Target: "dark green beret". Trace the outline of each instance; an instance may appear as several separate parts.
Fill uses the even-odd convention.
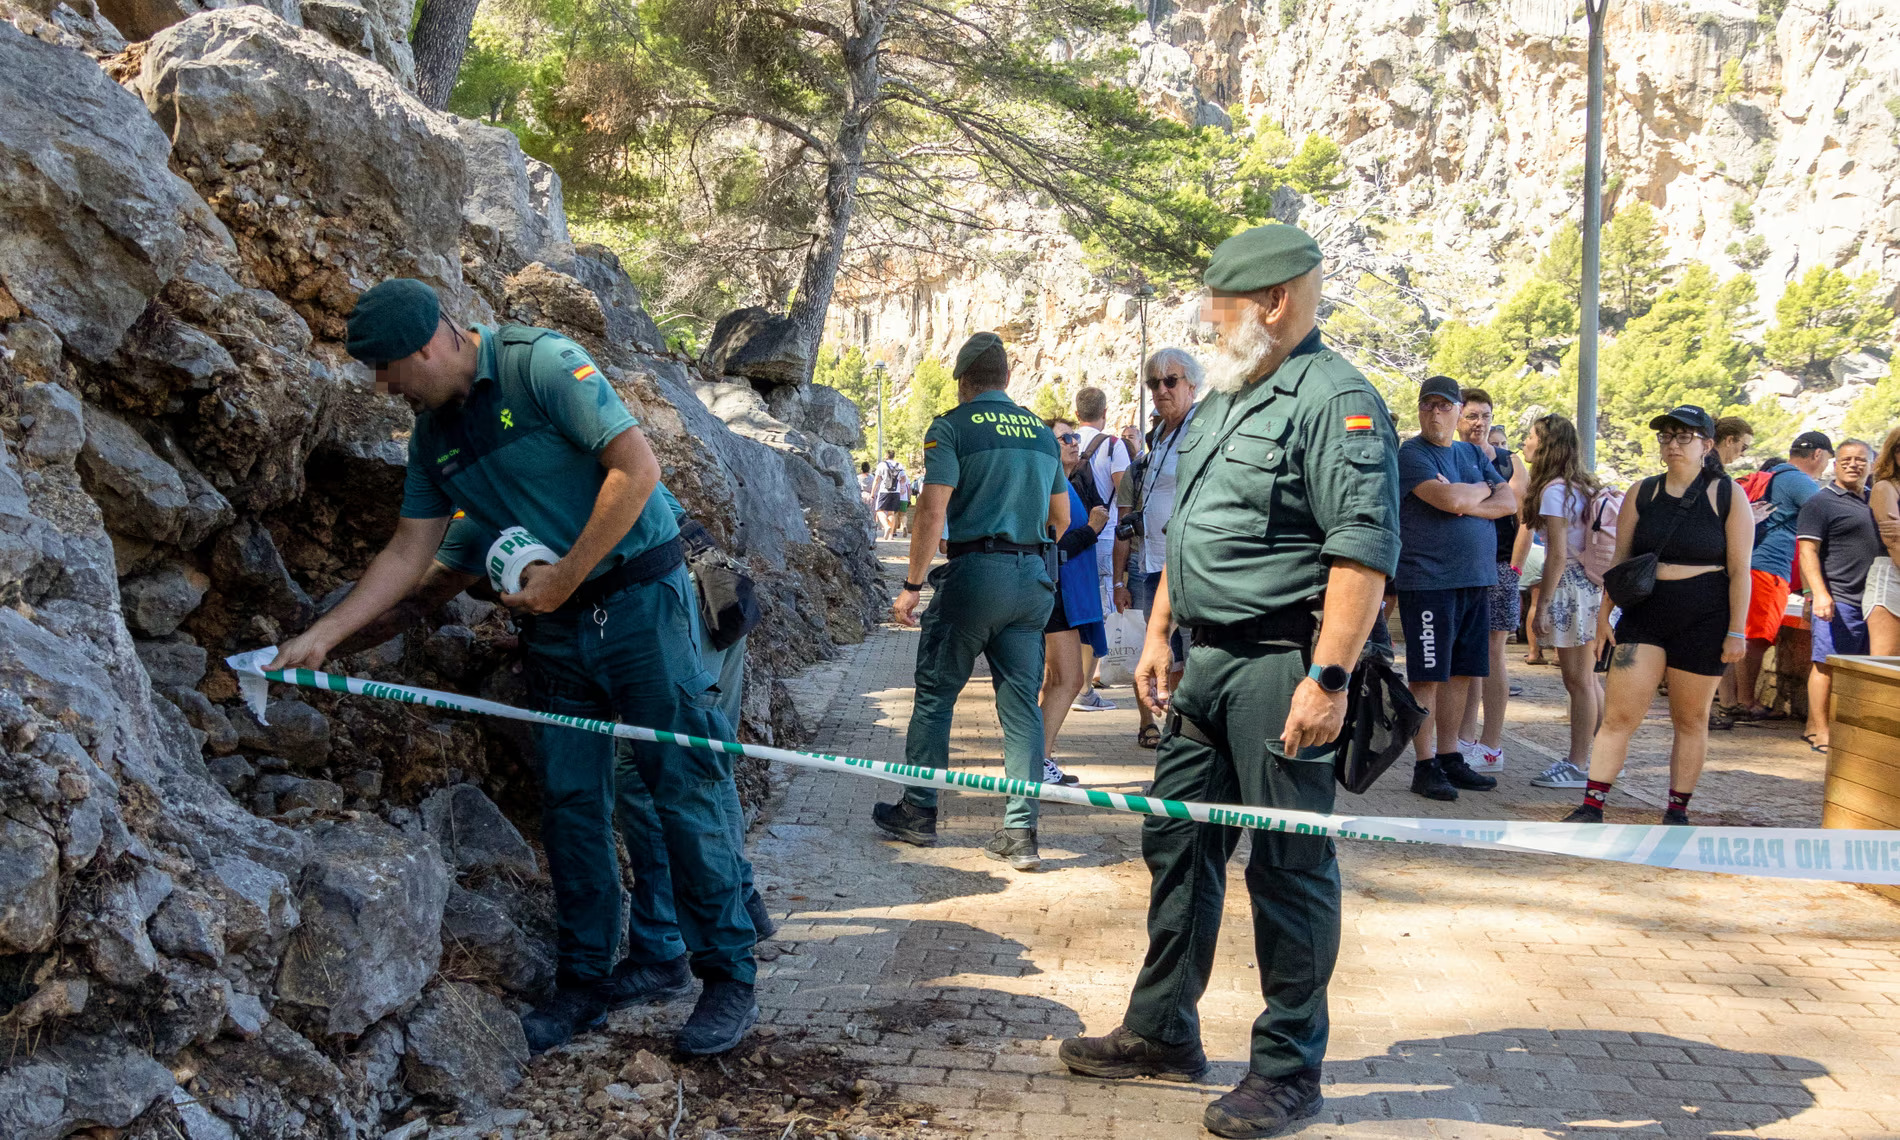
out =
[[[1321,263],[1322,255],[1317,243],[1301,228],[1288,224],[1266,224],[1249,229],[1223,241],[1214,252],[1204,276],[1205,284],[1212,289],[1234,293],[1247,293],[1277,285],[1304,275]]]
[[[1006,359],[1004,345],[1000,337],[993,332],[984,331],[971,336],[958,352],[953,369],[953,378],[961,378],[968,369],[987,353],[993,351]]]
[[[383,281],[360,294],[348,319],[346,349],[351,356],[374,367],[410,356],[424,346],[434,334],[440,318],[440,301],[434,289],[420,280],[396,278]]]

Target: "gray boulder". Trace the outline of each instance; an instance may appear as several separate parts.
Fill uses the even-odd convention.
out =
[[[550,218],[549,208],[562,209],[558,176],[542,164],[526,158],[513,131],[465,119],[455,119],[455,125],[465,151],[470,184],[461,210],[471,238],[506,275],[537,261],[563,272],[569,269],[575,254],[568,240],[565,214]],[[541,170],[531,172],[530,163]]]
[[[577,244],[573,275],[598,297],[607,325],[606,337],[610,344],[626,346],[644,352],[658,352],[665,348],[665,337],[645,309],[640,292],[624,271],[617,255],[608,247],[592,243]]]
[[[11,953],[38,951],[50,943],[58,924],[59,847],[48,832],[9,817],[0,817],[0,950]]]
[[[123,1128],[176,1085],[170,1070],[124,1041],[77,1037],[41,1049],[24,1061],[0,1071],[0,1134],[16,1140],[58,1140],[81,1128]]]
[[[224,711],[195,689],[182,687],[168,687],[160,690],[160,695],[173,704],[182,712],[190,726],[205,734],[205,746],[214,756],[225,757],[240,746],[240,739],[235,728]]]
[[[83,54],[41,42],[0,21],[0,234],[0,284],[27,314],[50,325],[73,351],[91,362],[105,359],[178,267],[184,253],[187,219],[221,230],[188,184],[170,171],[167,134],[138,108],[138,102]],[[47,99],[59,95],[58,114],[47,114]]]
[[[285,952],[277,978],[279,998],[318,1010],[328,1033],[358,1034],[381,1017],[410,1003],[434,973],[441,957],[440,927],[451,878],[432,842],[417,842],[372,817],[315,828],[314,857],[299,904],[303,920]]]
[[[155,686],[188,688],[199,683],[205,675],[208,659],[207,652],[201,647],[186,641],[141,641],[134,644],[135,651]]]
[[[314,606],[307,594],[291,576],[269,530],[255,519],[246,518],[227,528],[216,537],[211,550],[211,580],[221,592],[244,597],[250,605],[282,622],[303,626],[314,616]]]
[[[444,940],[465,966],[482,978],[524,997],[537,997],[555,982],[555,964],[549,946],[532,938],[515,920],[508,909],[486,895],[455,884],[452,888],[444,911],[443,930]]]
[[[23,450],[28,457],[44,464],[63,465],[73,463],[85,443],[84,405],[78,397],[60,384],[43,383],[27,385],[23,392],[23,412],[32,419]]]
[[[426,995],[406,1023],[407,1049],[403,1064],[405,1084],[412,1092],[450,1102],[466,1114],[495,1106],[520,1081],[530,1056],[520,1021],[507,1004],[489,992],[462,982],[443,982]]]
[[[280,756],[303,766],[318,766],[328,760],[331,749],[331,727],[328,717],[300,700],[283,698],[271,700],[265,709],[269,725],[261,725],[245,706],[232,708],[229,719],[236,729],[241,747]]]
[[[540,871],[534,851],[498,808],[476,785],[464,783],[437,791],[424,800],[420,808],[424,824],[439,846],[443,856],[460,873],[512,872],[531,878]]]
[[[227,946],[235,951],[272,944],[299,925],[301,917],[290,881],[282,872],[242,856],[226,855],[210,860],[207,890],[220,902]]]
[[[158,968],[157,954],[146,925],[175,887],[171,876],[154,867],[142,866],[130,877],[98,883],[77,904],[65,939],[83,946],[92,972],[111,985],[123,988],[137,984]]]
[[[183,470],[162,458],[145,439],[115,415],[95,406],[86,408],[86,440],[77,462],[87,491],[100,506],[108,530],[131,537],[190,548],[235,517],[230,504],[205,478],[188,468]]]
[[[810,350],[787,317],[776,315],[761,307],[748,307],[726,314],[716,323],[703,357],[708,372],[714,376],[734,376],[762,382],[767,386],[777,384],[802,384],[810,373],[812,362]]]
[[[193,890],[179,889],[174,891],[157,910],[149,926],[150,938],[157,949],[172,957],[189,959],[207,966],[217,966],[225,954],[224,920],[216,903],[211,897]]]
[[[136,635],[152,638],[169,636],[199,606],[211,583],[203,573],[181,563],[170,562],[151,573],[123,581],[120,586],[121,608],[128,626]],[[171,650],[172,643],[141,643],[162,648],[152,650],[154,661],[183,663]],[[189,681],[167,681],[162,683],[193,685],[204,675],[205,652],[194,646],[179,646],[183,649],[197,649],[197,675]],[[154,673],[154,683],[160,683],[158,676]],[[153,665],[147,661],[148,673]]]

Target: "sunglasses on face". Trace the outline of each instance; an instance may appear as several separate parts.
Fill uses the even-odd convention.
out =
[[[1169,390],[1175,389],[1177,385],[1186,383],[1186,377],[1172,374],[1168,374],[1161,377],[1148,377],[1145,382],[1147,387],[1150,391],[1155,391],[1164,385]]]
[[[1060,443],[1071,445],[1079,444],[1080,440],[1079,433],[1076,432],[1060,433],[1056,438]]]

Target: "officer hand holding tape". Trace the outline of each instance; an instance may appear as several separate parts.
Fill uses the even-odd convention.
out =
[[[374,368],[378,389],[404,397],[415,412],[401,515],[393,537],[343,602],[283,648],[269,668],[316,668],[346,638],[402,601],[430,567],[457,506],[491,534],[518,527],[539,540],[500,553],[520,586],[501,601],[526,615],[522,637],[532,694],[542,710],[577,717],[615,719],[700,738],[729,739],[732,727],[714,706],[714,680],[700,662],[700,618],[673,511],[660,502],[659,464],[631,414],[582,348],[555,332],[518,326],[459,328],[442,317],[437,293],[422,281],[394,278],[362,293],[350,318],[348,351]],[[664,841],[685,952],[670,962],[616,962],[624,923],[614,834],[615,750],[612,738],[546,724],[534,730],[543,762],[544,840],[556,893],[560,955],[556,992],[523,1020],[528,1043],[538,1052],[602,1023],[612,1008],[682,992],[695,974],[706,984],[677,1044],[687,1053],[719,1053],[736,1045],[759,1017],[753,991],[755,930],[742,899],[739,843],[726,818],[733,774],[726,754],[677,744],[637,743],[631,758],[657,809],[641,842]]]

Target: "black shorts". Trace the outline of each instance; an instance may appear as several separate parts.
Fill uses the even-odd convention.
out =
[[[1678,580],[1659,580],[1649,598],[1623,613],[1615,628],[1617,644],[1651,644],[1663,648],[1667,668],[1708,676],[1721,676],[1725,669],[1721,657],[1729,621],[1729,574],[1724,570]]]
[[[895,492],[884,492],[877,495],[875,510],[879,512],[898,512],[903,510],[903,499]]]
[[[1053,603],[1049,618],[1045,625],[1045,634],[1059,633],[1069,630],[1071,626],[1068,620],[1063,602],[1061,590],[1059,587],[1055,590]]]
[[[1443,682],[1455,677],[1486,677],[1489,670],[1490,601],[1491,587],[1471,587],[1458,589],[1397,591],[1400,614],[1406,642],[1406,675],[1409,682]]]

